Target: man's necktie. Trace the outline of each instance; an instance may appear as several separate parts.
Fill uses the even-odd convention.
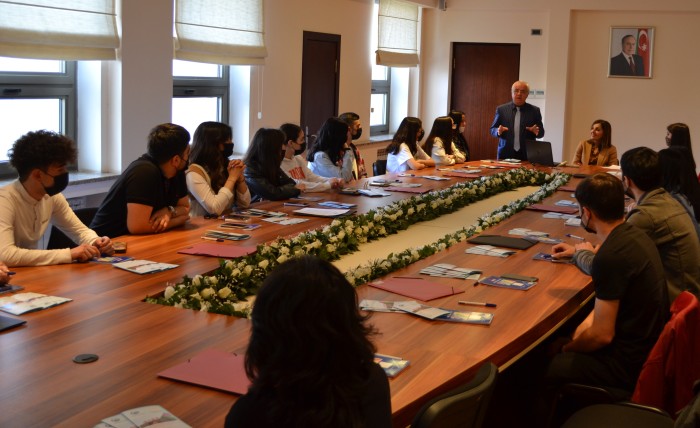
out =
[[[520,108],[516,106],[516,112],[514,120],[514,150],[519,152],[520,148]]]
[[[633,76],[634,75],[636,74],[636,70],[635,65],[632,59],[632,57],[629,57],[629,62],[630,68],[632,72]]]

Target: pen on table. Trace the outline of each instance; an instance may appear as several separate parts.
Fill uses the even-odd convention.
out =
[[[482,306],[487,307],[497,307],[497,305],[493,303],[478,302],[472,301],[461,301],[461,300],[457,303],[464,305]]]
[[[566,236],[571,238],[581,240],[585,240],[585,238],[575,235],[571,234],[566,234]]]
[[[14,271],[9,271],[5,272],[7,275],[14,275],[17,273]]]
[[[202,236],[201,239],[218,242],[224,242],[224,239],[220,238],[215,238],[204,236]]]

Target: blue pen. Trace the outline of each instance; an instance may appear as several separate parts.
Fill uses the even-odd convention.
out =
[[[14,271],[7,271],[6,274],[9,275],[14,275],[17,273]]]
[[[566,236],[571,238],[581,240],[585,240],[585,238],[575,235],[571,234],[566,234]]]

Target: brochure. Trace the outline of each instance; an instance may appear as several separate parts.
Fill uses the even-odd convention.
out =
[[[527,290],[533,287],[537,283],[534,281],[529,281],[510,279],[504,278],[497,276],[490,276],[480,280],[478,283],[497,287],[521,290]]]
[[[378,364],[385,372],[388,377],[392,378],[399,374],[402,371],[409,365],[410,361],[401,358],[377,353],[375,355],[374,362]]]
[[[425,268],[420,271],[421,274],[437,277],[478,280],[482,271],[478,269],[466,268],[459,267],[451,264],[444,263],[440,264],[436,264]]]
[[[497,257],[502,257],[504,258],[516,253],[514,252],[516,251],[496,247],[489,245],[478,245],[465,250],[465,253],[472,254],[485,255]]]
[[[351,210],[349,209],[327,208],[304,208],[292,211],[296,214],[321,217],[337,217],[349,214]]]
[[[72,301],[72,299],[45,295],[31,292],[20,293],[5,297],[0,298],[0,310],[15,315],[20,315],[29,312],[41,310]]]
[[[158,405],[150,405],[125,411],[118,415],[103,419],[102,422],[94,426],[94,428],[143,428],[147,427],[166,428],[191,428],[191,427],[162,407]]]
[[[135,273],[140,274],[145,274],[157,272],[175,268],[180,266],[176,264],[160,263],[152,261],[144,260],[132,260],[113,264],[113,266],[122,269]]]

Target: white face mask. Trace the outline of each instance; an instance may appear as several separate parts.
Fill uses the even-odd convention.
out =
[[[465,133],[464,132],[466,128],[463,126],[459,128],[459,132],[461,133]]]

